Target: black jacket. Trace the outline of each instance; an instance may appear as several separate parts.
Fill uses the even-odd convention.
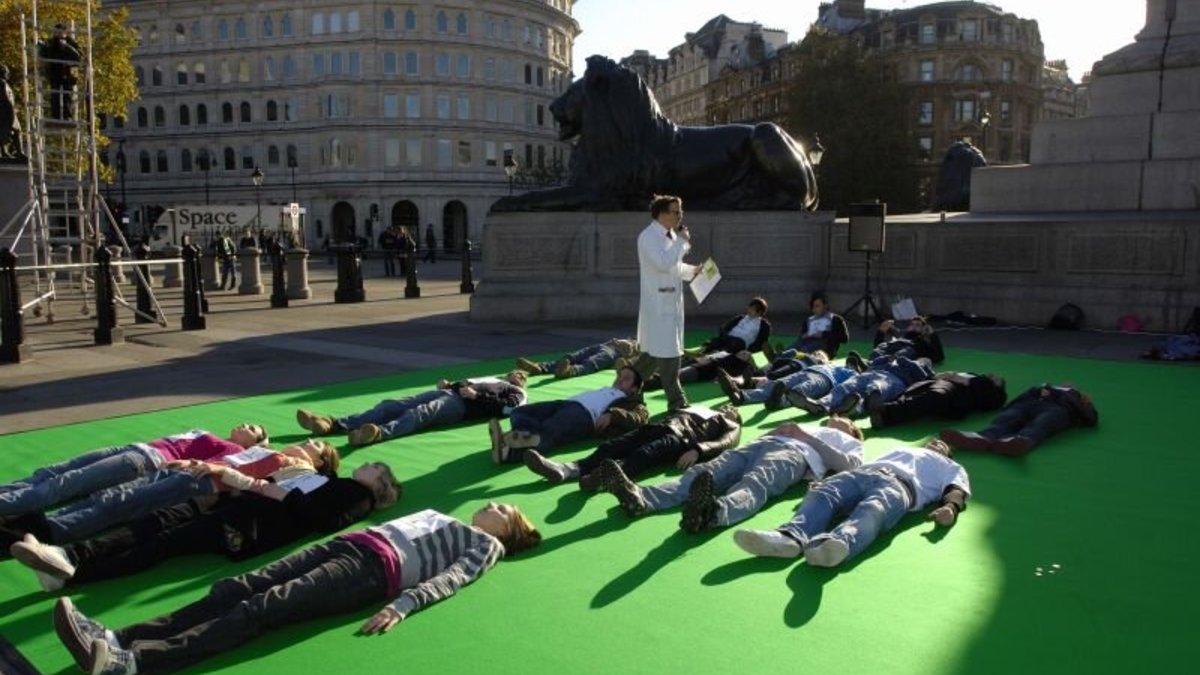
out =
[[[722,413],[706,420],[699,415],[680,410],[674,412],[664,419],[656,423],[671,430],[673,434],[684,440],[699,453],[701,462],[711,460],[725,450],[736,447],[740,439],[741,421],[736,409],[731,406],[724,406],[718,410]]]
[[[765,317],[761,317],[760,329],[754,341],[746,346],[747,351],[752,353],[759,352],[770,337],[771,329],[771,324]],[[737,315],[732,318],[723,324],[719,330],[719,337],[727,337],[729,334],[746,315]]]
[[[336,532],[366,517],[374,509],[374,496],[370,489],[351,478],[335,478],[307,494],[293,489],[282,502],[254,494],[244,494],[232,499],[207,516],[219,520],[225,528],[225,554],[232,560],[243,560],[295,541],[311,533],[326,534]]]
[[[941,363],[944,359],[944,351],[940,338],[936,332],[932,332],[926,335],[916,331],[906,331],[901,333],[894,328],[886,332],[877,330],[874,339],[874,355],[883,354],[892,355],[905,346],[911,345],[915,351],[915,358],[929,358],[932,363]]]
[[[525,399],[525,393],[523,389],[506,381],[472,383],[468,381],[459,381],[451,384],[449,388],[457,394],[462,387],[469,385],[476,393],[476,397],[472,399],[463,398],[465,409],[464,420],[468,420],[499,417],[505,416],[509,410],[522,404]]]

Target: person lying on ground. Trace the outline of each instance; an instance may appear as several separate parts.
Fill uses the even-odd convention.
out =
[[[867,369],[832,387],[829,393],[817,399],[809,398],[799,391],[788,392],[787,397],[792,404],[813,414],[822,415],[832,412],[855,416],[862,416],[866,409],[896,399],[913,383],[932,378],[935,374],[927,359],[922,358],[915,360],[904,357],[878,356],[866,365]]]
[[[975,412],[994,411],[1003,406],[1007,397],[1005,379],[993,374],[979,374],[968,372],[945,372],[936,374],[932,379],[912,383],[897,399],[884,403],[876,397],[874,406],[867,405],[873,429],[894,426],[927,417],[938,417],[948,419],[962,419]]]
[[[986,428],[976,433],[949,429],[942,430],[940,437],[955,448],[1000,454],[1005,456],[1018,457],[1027,454],[1049,437],[1073,427],[1095,427],[1098,423],[1098,413],[1090,397],[1072,386],[1044,383],[1028,389],[1012,400],[991,422]]]
[[[632,364],[640,354],[636,338],[613,338],[603,343],[587,346],[552,361],[536,362],[524,357],[516,359],[516,368],[531,375],[537,375],[553,373],[557,380],[591,374],[614,367],[619,359],[625,359]]]
[[[77,663],[86,672],[113,675],[174,672],[232,650],[267,631],[320,618],[353,612],[388,603],[358,629],[360,634],[382,634],[420,610],[453,595],[482,576],[502,558],[538,545],[542,536],[516,506],[490,502],[472,516],[470,525],[434,510],[425,510],[317,544],[253,571],[215,582],[206,597],[161,617],[113,631],[79,611],[68,597],[59,598],[53,617],[57,635]]]

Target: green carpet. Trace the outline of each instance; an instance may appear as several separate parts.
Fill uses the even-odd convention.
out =
[[[481,423],[421,434],[346,454],[346,470],[366,461],[388,460],[406,484],[403,500],[379,520],[430,507],[464,518],[487,499],[517,503],[539,524],[546,538],[542,548],[506,561],[458,596],[415,615],[385,636],[361,639],[353,632],[372,610],[281,630],[196,667],[193,672],[252,673],[354,672],[359,673],[791,673],[1161,673],[1192,669],[1199,653],[1191,620],[1200,597],[1193,571],[1200,549],[1189,523],[1200,505],[1194,475],[1200,468],[1195,437],[1184,430],[1195,409],[1198,370],[1170,366],[952,350],[943,368],[998,372],[1008,378],[1010,394],[1045,379],[1073,383],[1093,395],[1102,418],[1099,430],[1070,430],[1022,460],[962,454],[976,494],[957,526],[945,533],[912,515],[859,559],[838,572],[742,555],[726,530],[699,537],[683,535],[675,512],[629,521],[608,494],[586,497],[571,486],[550,487],[520,465],[499,470],[488,460],[486,429]],[[384,395],[426,389],[440,376],[455,377],[500,371],[509,361],[371,379],[0,437],[0,477],[5,480],[92,448],[144,439],[197,426],[221,433],[240,420],[265,422],[277,446],[304,438],[292,419],[297,406],[340,414],[367,407]],[[179,559],[143,575],[76,588],[71,595],[82,610],[113,626],[147,619],[199,597],[212,581],[283,555],[279,552],[236,566],[212,556]],[[32,573],[11,561],[0,563],[0,632],[45,673],[73,672],[70,657],[55,638],[51,624],[52,597],[41,592]],[[921,442],[942,425],[930,422],[868,435],[868,460],[897,445]],[[567,381],[533,378],[531,401],[561,398],[608,381],[612,373]],[[786,520],[803,492],[797,487],[747,524],[768,528]],[[744,441],[795,415],[795,410],[769,414],[751,405]],[[688,388],[694,401],[720,401],[715,384]],[[652,413],[665,408],[661,391],[649,396]],[[981,427],[987,416],[975,416],[964,426]],[[582,444],[561,456],[582,454]]]

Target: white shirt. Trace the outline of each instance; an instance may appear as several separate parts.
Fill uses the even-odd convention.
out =
[[[831,314],[827,313],[819,316],[810,316],[807,322],[807,331],[806,336],[817,336],[831,329],[832,325],[832,319]]]
[[[809,428],[805,427],[805,431],[823,442],[834,450],[850,459],[857,458],[858,462],[850,462],[854,464],[861,464],[863,457],[863,446],[862,442],[850,435],[835,429],[824,427]],[[820,478],[828,473],[829,469],[819,452],[812,448],[810,444],[788,436],[777,435],[771,437],[800,452],[804,457],[808,468],[805,478],[812,480]]]
[[[601,415],[605,413],[612,403],[626,396],[625,392],[613,387],[607,387],[585,392],[572,397],[568,400],[575,401],[587,409],[595,423]]]
[[[761,317],[752,317],[745,314],[729,333],[730,337],[738,338],[742,340],[745,345],[749,346],[757,339],[761,326]]]
[[[864,469],[871,467],[886,467],[893,471],[912,488],[916,500],[909,511],[916,511],[931,503],[939,502],[947,487],[954,485],[970,495],[969,479],[965,470],[961,465],[937,452],[922,448],[904,448],[895,449],[862,467]]]
[[[684,309],[683,288],[686,280],[695,274],[695,266],[683,262],[683,257],[690,249],[690,243],[653,220],[640,234],[637,241],[640,276],[640,297],[637,339],[642,351],[653,357],[666,358],[681,356],[683,352]]]

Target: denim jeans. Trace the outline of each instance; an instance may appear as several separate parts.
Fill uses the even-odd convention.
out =
[[[201,660],[230,650],[269,630],[322,617],[366,609],[379,609],[387,599],[387,577],[379,557],[371,551],[351,541],[334,539],[295,553],[257,570],[215,583],[207,596],[168,615],[116,631],[116,636],[121,646],[132,651],[141,673],[170,672],[184,668]]]
[[[436,389],[399,400],[384,400],[368,411],[338,419],[337,423],[346,430],[352,430],[369,423],[378,425],[381,429],[383,438],[387,439],[408,435],[429,427],[449,425],[462,420],[465,414],[465,405],[462,399],[453,391]]]
[[[547,454],[559,446],[587,438],[593,434],[595,425],[591,415],[585,407],[577,402],[568,400],[556,400],[524,405],[514,408],[510,415],[510,425],[512,429],[534,433],[540,435],[540,442],[536,449],[540,454]],[[521,461],[523,453],[510,453],[509,459],[514,462]]]
[[[916,348],[912,341],[904,338],[897,338],[884,341],[875,346],[870,354],[872,358],[884,357],[891,356],[902,357],[911,359],[916,357]]]
[[[782,383],[786,390],[798,390],[807,397],[813,399],[818,399],[832,391],[833,383],[821,373],[804,370],[797,372],[774,381],[768,380],[763,386],[744,392],[746,403],[761,403],[766,401],[769,397],[770,392],[777,382]]]
[[[980,434],[994,440],[1015,435],[1024,437],[1033,441],[1035,446],[1051,436],[1071,427],[1070,413],[1065,407],[1053,401],[1027,400],[1015,403],[1002,410]]]
[[[214,479],[208,476],[198,478],[185,471],[158,471],[146,476],[103,490],[50,515],[45,519],[54,543],[61,544],[80,540],[104,529],[144,516],[155,510],[180,504],[192,498],[216,494]]]
[[[838,538],[849,546],[848,559],[857,556],[881,533],[895,526],[911,506],[911,499],[908,488],[892,475],[878,471],[862,468],[836,474],[828,479],[812,484],[792,519],[778,529],[797,540],[805,548],[817,544],[824,539]],[[845,516],[844,520],[830,531],[830,526],[835,517]]]
[[[907,386],[903,380],[892,373],[880,371],[867,371],[834,386],[827,395],[818,400],[828,411],[838,408],[847,396],[852,393],[865,397],[872,392],[879,392],[885,402],[899,397],[905,390]]]
[[[582,375],[590,374],[611,368],[617,359],[617,351],[613,348],[603,343],[585,347],[570,354],[565,357],[570,364],[580,366]],[[544,372],[554,372],[557,361],[547,361],[539,364]]]
[[[146,450],[133,445],[111,447],[89,452],[58,464],[38,469],[31,476],[0,488],[0,516],[11,516],[40,511],[75,498],[135,479],[154,469],[155,462]]]
[[[674,507],[685,501],[695,477],[704,470],[713,474],[715,490],[719,493],[716,520],[719,525],[726,526],[741,522],[758,512],[770,499],[779,495],[803,478],[808,468],[804,455],[795,445],[780,442],[772,437],[763,437],[739,449],[727,451],[710,461],[692,466],[678,479],[654,486],[642,488],[641,494],[652,511]]]
[[[220,288],[224,288],[228,279],[230,290],[236,285],[236,272],[234,258],[231,256],[221,259],[221,279]]]

